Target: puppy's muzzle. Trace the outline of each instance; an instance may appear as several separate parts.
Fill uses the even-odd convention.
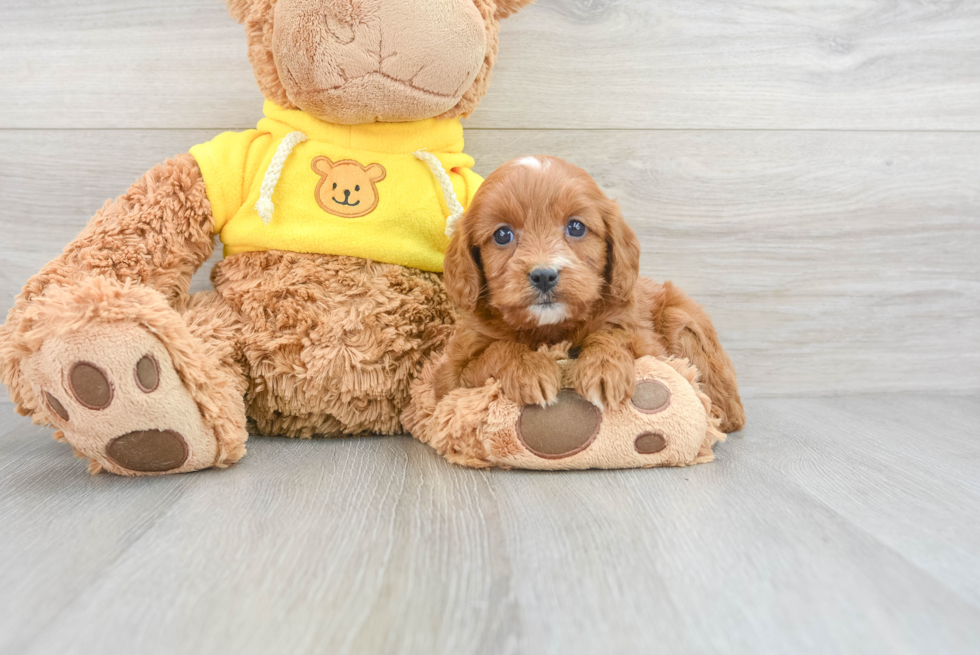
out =
[[[532,286],[542,293],[546,293],[550,291],[557,285],[559,277],[559,271],[553,268],[536,268],[529,275],[529,280]]]

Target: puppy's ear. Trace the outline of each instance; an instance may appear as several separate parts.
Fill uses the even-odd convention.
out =
[[[535,0],[496,0],[496,16],[498,19],[505,18],[515,13],[533,2]]]
[[[482,273],[479,261],[479,251],[473,245],[468,232],[464,224],[465,216],[457,222],[456,230],[451,239],[444,262],[444,281],[447,293],[451,301],[459,308],[474,309],[478,301],[482,284]]]
[[[639,274],[640,264],[640,245],[636,234],[626,222],[616,202],[606,199],[602,212],[606,226],[606,235],[607,247],[605,275],[610,291],[615,299],[626,304],[631,301]]]

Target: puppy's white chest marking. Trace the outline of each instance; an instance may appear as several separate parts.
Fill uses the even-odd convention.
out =
[[[539,326],[551,325],[559,323],[563,321],[567,318],[566,306],[562,303],[556,303],[547,305],[533,305],[528,309],[536,319]]]

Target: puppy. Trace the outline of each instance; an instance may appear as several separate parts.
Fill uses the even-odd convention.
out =
[[[733,367],[705,311],[670,283],[659,284],[639,276],[640,247],[636,235],[623,218],[616,203],[607,197],[585,171],[555,157],[537,156],[514,160],[493,172],[482,185],[464,216],[457,222],[445,261],[444,277],[447,293],[460,311],[457,332],[447,345],[447,356],[437,374],[437,398],[458,387],[480,387],[491,377],[501,382],[503,394],[520,404],[551,404],[560,390],[561,376],[555,357],[543,351],[556,347],[578,358],[574,372],[574,389],[601,409],[620,406],[631,398],[635,390],[634,359],[647,355],[684,357],[700,369],[701,382],[726,433],[743,427],[745,419]]]

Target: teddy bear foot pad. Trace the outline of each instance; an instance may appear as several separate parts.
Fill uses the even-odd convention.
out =
[[[555,403],[547,407],[532,405],[524,406],[517,424],[517,435],[527,450],[539,457],[550,459],[559,459],[572,456],[588,448],[599,434],[602,426],[602,413],[598,408],[573,390],[565,388],[561,390]],[[642,380],[637,383],[637,390],[630,403],[639,411],[652,414],[669,408],[671,394],[669,388],[659,380]],[[638,454],[656,454],[667,447],[667,437],[659,431],[649,430],[638,435],[634,441],[634,448]]]
[[[725,438],[710,411],[710,402],[697,386],[697,371],[684,360],[665,360],[648,357],[637,360],[637,387],[633,398],[624,407],[602,411],[570,388],[562,388],[555,403],[546,407],[532,405],[521,407],[503,396],[495,382],[479,389],[457,389],[436,405],[427,385],[430,379],[424,373],[413,392],[413,405],[405,420],[411,431],[452,461],[469,466],[551,470],[601,468],[631,468],[686,465],[711,461],[713,444]],[[566,383],[570,379],[574,361],[560,361]]]
[[[136,324],[100,325],[50,340],[28,362],[28,377],[44,402],[53,422],[62,431],[60,437],[69,442],[80,456],[88,458],[93,473],[103,469],[123,475],[148,475],[192,471],[212,466],[219,452],[213,429],[204,424],[200,411],[175,370],[167,350],[157,338]]]

